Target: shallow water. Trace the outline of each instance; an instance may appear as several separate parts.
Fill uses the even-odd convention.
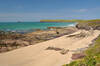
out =
[[[67,23],[63,22],[59,23],[61,22],[0,22],[0,30],[9,31],[31,31],[36,29],[40,29],[44,30],[48,28],[49,27],[62,27],[73,26],[76,24],[71,22],[65,22]]]

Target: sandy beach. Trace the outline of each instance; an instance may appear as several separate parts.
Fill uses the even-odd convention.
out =
[[[91,45],[92,41],[93,40],[99,36],[100,32],[100,31],[96,30],[95,30],[92,32],[94,33],[82,38],[68,37],[69,35],[65,35],[54,39],[39,43],[35,45],[31,45],[26,47],[24,47],[11,51],[5,53],[1,53],[0,56],[0,66],[62,66],[62,65],[70,62],[71,61],[72,61],[71,57],[74,52],[70,51],[71,50],[76,50],[82,48],[88,47],[90,43]],[[49,47],[53,47],[66,49],[67,50],[68,48],[69,52],[65,54],[64,55],[60,53],[62,51],[49,50],[45,50]],[[81,31],[82,30],[78,30],[78,31],[72,34],[71,35],[79,34]]]

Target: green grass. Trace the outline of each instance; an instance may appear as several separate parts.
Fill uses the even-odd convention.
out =
[[[46,20],[40,20],[40,22],[79,22],[83,23],[88,22],[100,22],[100,19],[87,20],[81,20],[77,19],[67,20],[62,20],[58,19],[52,20],[44,19]]]
[[[75,22],[77,20],[61,20],[58,19],[54,20],[40,20],[40,22]]]
[[[96,40],[94,44],[94,46],[92,46],[89,48],[84,52],[86,55],[87,56],[82,59],[79,59],[74,61],[69,64],[65,64],[64,66],[99,66],[100,62],[100,35]]]
[[[86,24],[90,26],[98,26],[99,25],[100,27],[100,19],[88,20],[80,20],[76,19],[68,20],[61,20],[58,19],[54,20],[40,20],[40,22],[77,22],[79,24]]]

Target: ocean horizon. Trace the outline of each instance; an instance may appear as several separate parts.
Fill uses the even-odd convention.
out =
[[[45,30],[49,27],[62,27],[75,26],[76,24],[77,23],[69,22],[0,22],[0,30],[7,31],[21,32],[29,32],[33,31],[37,29]]]

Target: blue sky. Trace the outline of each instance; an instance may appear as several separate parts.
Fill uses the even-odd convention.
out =
[[[99,19],[100,17],[100,0],[0,0],[0,22],[15,21],[38,21],[42,19]]]

